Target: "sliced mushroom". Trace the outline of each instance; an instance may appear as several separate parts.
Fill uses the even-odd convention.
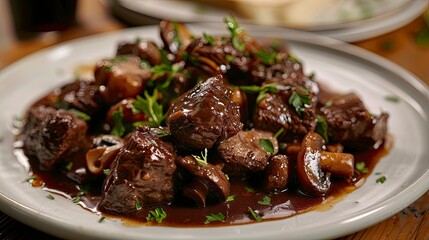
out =
[[[192,199],[197,205],[201,207],[205,207],[206,203],[206,199],[209,191],[209,187],[207,182],[203,180],[195,178],[192,182],[184,187],[183,191],[183,195],[188,198]]]
[[[192,156],[188,156],[184,157],[179,157],[176,159],[176,163],[184,168],[198,179],[208,184],[210,188],[215,189],[215,190],[222,201],[225,201],[230,194],[230,183],[227,178],[225,174],[222,172],[220,168],[216,166],[209,163],[200,163]]]
[[[86,161],[88,169],[92,174],[97,175],[101,175],[104,169],[108,169],[121,148],[124,144],[123,139],[113,136],[109,135],[105,135],[94,139],[94,143],[95,147],[89,150],[86,155]]]
[[[326,147],[328,151],[321,150],[320,166],[323,171],[329,172],[333,175],[338,176],[348,177],[352,177],[354,173],[354,156],[351,154],[343,153],[343,147],[339,143],[334,145],[327,145]],[[287,146],[286,151],[289,156],[297,156],[301,148],[301,146],[297,144],[292,144]]]

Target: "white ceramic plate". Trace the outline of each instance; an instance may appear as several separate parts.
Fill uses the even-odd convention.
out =
[[[281,26],[309,31],[348,42],[353,42],[381,35],[399,28],[412,21],[428,7],[428,0],[349,0],[345,1],[327,0],[300,0],[278,7],[264,8],[266,4],[252,0],[235,0],[243,5],[242,9],[247,6],[248,10],[240,10],[251,16],[240,18],[240,22],[250,24],[258,24],[274,26]],[[232,10],[213,7],[194,1],[160,0],[111,0],[110,3],[117,16],[136,24],[143,24],[152,20],[148,18],[163,19],[173,19],[183,22],[212,22],[219,23]],[[275,3],[280,1],[270,0]]]
[[[55,87],[72,80],[74,70],[77,66],[94,62],[104,57],[114,56],[117,41],[126,39],[133,40],[138,36],[159,42],[157,27],[146,27],[89,37],[52,47],[29,56],[2,70],[0,78],[0,137],[0,210],[31,226],[62,238],[139,239],[280,239],[287,237],[293,239],[333,238],[345,235],[362,229],[385,219],[406,207],[427,191],[429,184],[429,149],[426,145],[429,141],[429,91],[427,86],[401,68],[374,55],[338,41],[292,31],[286,31],[270,36],[287,40],[291,50],[304,62],[306,71],[316,71],[318,79],[343,92],[354,91],[363,98],[371,112],[377,113],[382,109],[390,114],[389,128],[395,142],[390,154],[382,159],[373,172],[380,172],[388,178],[384,184],[376,184],[377,175],[371,175],[363,186],[352,193],[328,210],[310,212],[282,220],[238,226],[207,228],[189,228],[125,226],[120,220],[107,219],[102,223],[98,223],[100,216],[84,210],[63,197],[57,196],[54,201],[47,198],[47,193],[24,182],[27,177],[27,172],[23,166],[17,162],[12,150],[13,137],[9,126],[14,116],[22,116],[29,104]],[[191,30],[197,34],[203,31],[214,34],[227,32],[192,24]],[[393,95],[399,97],[399,102],[389,102],[384,97]],[[268,37],[266,34],[251,34],[257,37]]]

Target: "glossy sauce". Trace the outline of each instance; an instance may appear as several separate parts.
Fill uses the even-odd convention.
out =
[[[194,227],[204,227],[253,223],[257,222],[250,213],[249,208],[253,210],[266,221],[285,218],[311,210],[323,210],[329,208],[348,194],[356,189],[358,185],[364,181],[366,176],[371,173],[377,163],[390,149],[391,141],[389,137],[385,144],[376,149],[371,149],[364,152],[355,153],[355,162],[365,162],[369,172],[365,174],[360,174],[356,172],[354,180],[332,179],[332,184],[328,194],[323,197],[313,197],[302,195],[292,182],[288,190],[278,193],[268,193],[258,191],[258,183],[250,182],[243,180],[231,180],[231,192],[235,197],[234,201],[209,203],[205,208],[199,208],[182,198],[170,204],[162,204],[149,207],[145,207],[133,214],[116,216],[108,214],[105,216],[120,218],[130,224],[147,224],[146,218],[150,210],[161,207],[167,213],[167,217],[163,220],[162,225],[167,226]],[[89,184],[79,185],[59,171],[40,171],[37,160],[31,158],[27,160],[31,166],[30,173],[37,178],[30,181],[36,187],[41,187],[47,191],[63,195],[91,212],[98,212],[96,207],[101,197],[101,187],[104,176],[100,177]],[[224,222],[212,222],[208,224],[204,224],[207,215],[222,213],[225,217]],[[270,205],[263,205],[259,203],[265,196],[269,196],[271,200]],[[81,158],[85,156],[77,154],[74,158]],[[15,154],[22,158],[23,154]]]

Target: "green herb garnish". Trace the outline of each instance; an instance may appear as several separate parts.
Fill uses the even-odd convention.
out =
[[[138,198],[135,203],[135,207],[137,211],[140,211],[142,208],[143,204]]]
[[[271,140],[269,139],[259,139],[259,145],[268,153],[274,153],[274,146]]]
[[[201,156],[196,155],[192,155],[199,165],[204,166],[206,166],[208,164],[207,159],[208,150],[209,149],[205,148],[204,152],[201,152]]]
[[[278,138],[285,130],[284,128],[281,128],[277,131],[276,132],[273,136],[274,138]]]
[[[239,88],[248,93],[258,93],[256,100],[257,104],[259,102],[266,97],[266,95],[268,92],[273,93],[277,93],[278,91],[277,87],[277,83],[273,83],[264,85],[260,86],[254,85],[243,86],[239,86]]]
[[[33,175],[29,177],[24,180],[24,182],[30,182],[30,184],[33,180],[37,179],[37,175]]]
[[[78,204],[80,201],[80,196],[77,196],[73,198],[72,201],[74,204]]]
[[[377,180],[376,178],[376,183],[381,183],[382,184],[387,180],[386,176],[383,176],[379,177]]]
[[[204,223],[204,224],[208,224],[208,223],[217,221],[222,222],[224,222],[225,217],[222,213],[218,213],[216,214],[212,214],[205,216],[206,218],[205,222]]]
[[[429,10],[424,13],[424,24],[420,30],[417,33],[415,40],[417,45],[422,46],[429,46]]]
[[[172,39],[173,43],[175,43],[177,48],[177,52],[179,50],[182,44],[182,42],[180,38],[179,37],[178,24],[177,22],[173,22],[173,27],[174,31],[173,34],[174,34]]]
[[[249,186],[245,186],[245,190],[250,193],[250,192],[254,192],[255,191],[253,187]]]
[[[292,106],[293,106],[296,112],[300,117],[302,113],[307,105],[311,105],[311,100],[309,96],[300,94],[296,92],[293,92],[289,98],[288,103]]]
[[[102,223],[105,219],[105,217],[103,215],[98,221],[98,223]]]
[[[365,162],[357,162],[355,165],[356,170],[357,170],[361,173],[368,173],[369,171],[367,167],[364,165],[366,165]]]
[[[91,119],[91,117],[87,114],[83,112],[73,108],[67,110],[77,117],[81,119],[86,121],[90,121]]]
[[[158,93],[157,89],[154,89],[153,94],[149,95],[147,91],[144,92],[144,98],[140,96],[137,96],[136,100],[132,103],[132,109],[134,113],[137,113],[142,112],[148,116],[148,121],[146,122],[137,122],[134,124],[143,125],[147,125],[151,127],[156,127],[160,126],[165,117],[162,104],[158,103],[157,99],[158,97]]]
[[[396,103],[400,101],[399,97],[394,95],[388,95],[387,97],[386,95],[384,99],[387,101]]]
[[[235,195],[229,195],[226,200],[225,202],[230,202],[235,200]]]
[[[301,61],[294,55],[290,53],[289,52],[287,57],[293,62],[301,64]]]
[[[270,205],[271,203],[271,198],[269,196],[265,196],[261,199],[263,200],[258,201],[258,204],[263,205]]]
[[[161,208],[157,208],[154,210],[149,211],[148,216],[146,218],[147,221],[151,221],[155,220],[157,223],[161,223],[167,216],[166,212]]]
[[[205,33],[203,33],[203,38],[207,41],[209,45],[213,46],[216,45],[216,41],[215,40],[212,36]]]
[[[259,222],[263,221],[263,218],[250,207],[248,207],[248,210],[254,219]]]
[[[233,62],[235,58],[233,55],[227,54],[225,56],[226,61],[229,62]]]
[[[109,72],[112,68],[114,66],[110,65],[106,65],[108,66],[103,66],[103,69],[102,67],[103,72]]]
[[[239,33],[240,35],[243,31],[243,30],[238,24],[235,18],[232,15],[224,18],[224,22],[225,22],[229,31],[231,35],[231,39],[233,47],[237,50],[241,52],[244,50],[245,46],[244,42],[239,39]]]
[[[278,55],[277,52],[271,51],[260,51],[256,52],[253,52],[253,54],[265,64],[268,65],[272,65],[279,61]]]
[[[113,127],[110,133],[113,135],[120,137],[121,137],[125,134],[126,130],[126,129],[123,122],[124,115],[122,106],[119,106],[119,110],[115,111],[112,113]]]
[[[326,119],[322,116],[320,115],[316,115],[316,127],[315,132],[322,136],[324,139],[327,144],[328,142],[328,125]]]
[[[71,170],[73,166],[73,162],[69,162],[66,166],[65,164],[65,169],[69,171],[71,171]]]
[[[110,174],[111,170],[109,169],[104,169],[103,172],[104,175],[107,176]]]
[[[53,195],[49,194],[47,196],[48,199],[52,200],[56,199],[55,198]]]

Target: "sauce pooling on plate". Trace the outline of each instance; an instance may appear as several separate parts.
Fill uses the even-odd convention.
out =
[[[354,93],[335,93],[320,85],[313,75],[305,75],[301,61],[277,41],[259,42],[239,26],[233,17],[226,17],[225,22],[230,34],[226,36],[212,36],[206,33],[199,37],[192,35],[184,24],[166,21],[161,22],[160,30],[163,46],[139,38],[134,42],[119,43],[116,57],[97,61],[92,76],[87,74],[53,91],[33,104],[28,110],[21,133],[17,140],[31,167],[33,186],[41,186],[46,190],[64,195],[73,202],[91,211],[145,223],[173,226],[212,226],[250,223],[284,218],[333,203],[358,187],[388,149],[386,142],[388,114],[384,112],[376,115],[369,112],[360,98]]]

